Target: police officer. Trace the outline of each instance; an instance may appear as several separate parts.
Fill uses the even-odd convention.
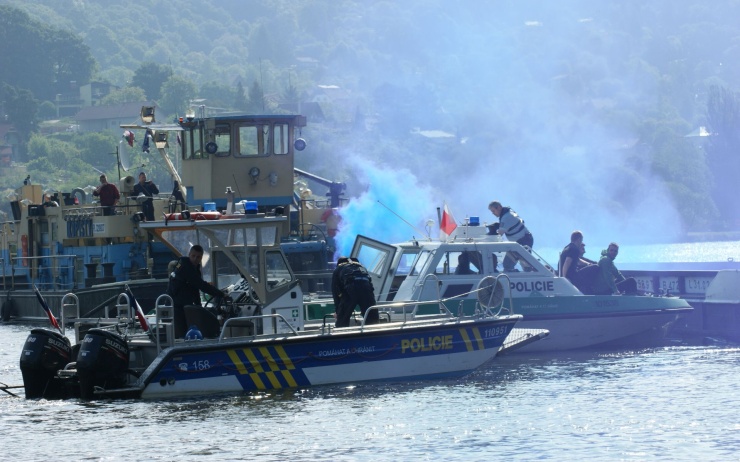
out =
[[[201,306],[199,290],[214,296],[224,296],[224,293],[212,285],[203,280],[201,270],[201,263],[204,251],[201,245],[194,245],[190,248],[188,256],[179,258],[175,267],[170,275],[167,293],[173,299],[175,332],[176,337],[182,337],[188,329],[184,313],[184,306],[189,305]]]
[[[348,327],[352,313],[358,304],[364,317],[369,307],[376,304],[374,289],[367,271],[355,258],[340,257],[337,262],[337,267],[333,273],[332,282],[332,293],[335,306],[336,318],[335,327]],[[372,310],[367,316],[366,324],[375,324],[379,322],[378,310]]]
[[[506,235],[507,239],[518,243],[524,246],[533,247],[533,235],[526,227],[523,220],[509,207],[505,207],[498,201],[491,201],[488,207],[492,214],[499,219],[499,226],[495,231],[500,235]],[[514,271],[514,267],[518,260],[511,252],[507,252],[504,261],[504,271],[509,272]]]

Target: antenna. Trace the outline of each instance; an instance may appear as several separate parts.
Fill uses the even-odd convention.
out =
[[[377,200],[377,203],[384,207],[408,225],[413,229],[419,232],[423,235],[427,234],[426,235],[428,239],[429,238],[429,234],[425,232],[420,230],[404,219],[399,215],[384,204],[379,200]]]
[[[263,77],[262,64],[262,59],[260,59],[260,82],[261,90],[262,108],[263,114],[265,111],[265,106],[264,85]]]

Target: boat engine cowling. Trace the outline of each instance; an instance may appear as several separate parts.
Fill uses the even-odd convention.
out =
[[[92,399],[95,386],[110,389],[125,386],[129,364],[129,349],[125,340],[120,336],[112,332],[100,329],[90,329],[83,340],[77,358],[77,373],[80,385],[80,397],[87,400]]]
[[[61,384],[54,385],[54,379],[58,370],[63,369],[71,360],[72,347],[68,338],[58,332],[41,328],[36,328],[31,330],[24,345],[20,360],[20,367],[24,384],[26,399],[32,399],[46,397],[54,397],[58,395],[62,388]],[[55,389],[58,385],[59,391]]]

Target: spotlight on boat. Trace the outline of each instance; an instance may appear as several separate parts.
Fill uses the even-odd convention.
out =
[[[257,167],[252,167],[249,171],[249,175],[252,179],[253,182],[256,183],[260,175],[260,169]]]
[[[141,109],[141,119],[144,124],[151,124],[155,122],[155,106],[143,106]]]

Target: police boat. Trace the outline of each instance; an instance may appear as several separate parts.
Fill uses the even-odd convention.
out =
[[[380,309],[396,316],[409,316],[407,305],[414,302],[414,315],[431,315],[440,312],[440,307],[457,314],[473,313],[482,306],[497,312],[522,315],[523,319],[514,330],[510,340],[532,336],[537,329],[546,329],[550,333],[542,340],[520,346],[516,352],[543,352],[602,347],[629,347],[654,344],[664,338],[667,327],[693,310],[687,301],[674,296],[632,295],[585,295],[566,278],[556,276],[554,269],[531,249],[514,242],[502,241],[498,235],[488,235],[486,226],[460,225],[447,240],[415,240],[391,245],[363,236],[357,236],[351,255],[359,259],[369,272]],[[308,302],[311,317],[316,318],[333,309],[332,302],[326,298],[317,297]],[[503,271],[502,264],[507,255],[517,262],[513,271]]]
[[[304,294],[280,244],[280,227],[286,225],[286,217],[259,213],[236,215],[216,220],[186,220],[141,223],[142,228],[164,242],[175,254],[185,254],[190,245],[198,242],[206,251],[209,279],[229,295],[204,307],[185,307],[184,316],[190,329],[184,335],[176,331],[171,297],[163,294],[157,299],[153,317],[145,318],[131,290],[119,295],[115,317],[89,319],[79,316],[85,311],[74,294],[68,294],[62,302],[59,330],[38,328],[31,331],[22,350],[20,364],[27,398],[137,398],[150,399],[269,390],[331,384],[455,377],[466,375],[495,357],[521,315],[502,314],[484,307],[469,313],[458,313],[439,306],[444,315],[391,318],[389,313],[380,312],[380,323],[368,325],[363,317],[357,325],[335,329],[333,316],[311,327],[304,315]],[[74,324],[74,343],[66,336],[65,326]]]

